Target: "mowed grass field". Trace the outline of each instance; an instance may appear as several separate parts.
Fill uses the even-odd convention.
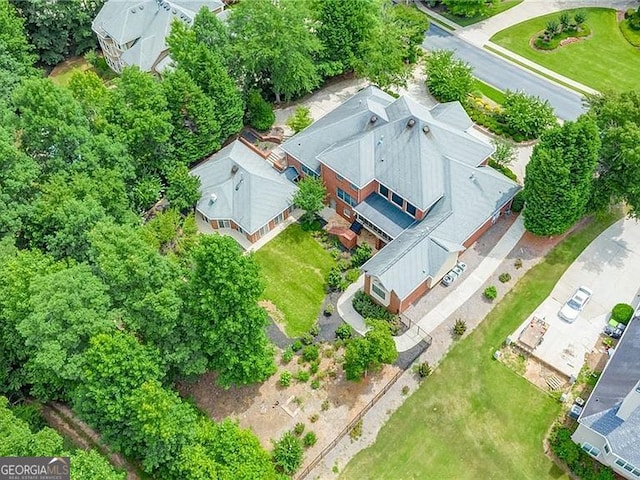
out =
[[[500,31],[492,37],[491,41],[522,56],[569,78],[600,91],[613,90],[628,90],[640,88],[640,49],[633,46],[626,40],[619,29],[615,10],[602,8],[584,8],[587,18],[585,23],[591,28],[592,34],[590,38],[549,51],[539,51],[530,46],[530,39],[544,30],[548,20],[559,19],[560,12],[535,18]],[[571,16],[578,10],[566,10]]]
[[[505,339],[548,295],[565,270],[594,238],[619,218],[621,214],[610,214],[594,220],[559,244],[541,263],[531,269],[497,305],[474,332],[451,349],[438,368],[394,414],[380,432],[375,443],[358,454],[341,473],[340,479],[402,480],[407,479],[450,480],[527,480],[564,480],[569,478],[543,453],[543,439],[560,411],[560,403],[491,357]]]
[[[327,274],[335,262],[329,253],[313,238],[297,224],[292,224],[281,233],[254,254],[266,280],[266,287],[263,298],[272,302],[284,315],[286,334],[291,337],[297,337],[307,332],[316,321],[325,295],[324,285]]]

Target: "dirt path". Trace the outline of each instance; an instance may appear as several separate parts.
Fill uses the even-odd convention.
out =
[[[88,425],[76,417],[76,415],[65,405],[56,402],[52,402],[43,406],[41,413],[49,425],[61,434],[68,438],[79,448],[86,450],[91,448],[95,449],[108,459],[111,464],[117,468],[126,470],[127,474],[127,480],[141,480],[139,469],[120,454],[112,452],[107,445],[102,442],[97,432]]]

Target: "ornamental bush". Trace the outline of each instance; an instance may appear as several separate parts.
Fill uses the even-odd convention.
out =
[[[466,63],[454,57],[452,51],[441,50],[435,51],[428,55],[426,59],[425,70],[427,77],[426,84],[431,94],[438,100],[442,102],[447,102],[456,101],[465,102],[468,95],[472,92],[474,85],[474,79],[472,73],[472,68]]]
[[[280,376],[279,381],[280,386],[285,387],[286,387],[290,386],[291,382],[292,376],[291,372],[287,371],[283,371]]]
[[[319,352],[318,347],[319,346],[311,344],[313,345],[308,345],[303,348],[302,352],[302,356],[305,361],[310,362],[317,360],[319,357]]]
[[[484,290],[483,294],[487,299],[492,301],[493,300],[498,297],[497,296],[497,290],[495,286],[489,286]]]
[[[503,106],[503,110],[500,116],[502,121],[512,133],[514,138],[516,134],[528,140],[536,139],[547,129],[557,124],[557,120],[553,109],[548,101],[534,96],[529,96],[522,92],[507,92]]]
[[[627,325],[632,317],[634,310],[632,306],[628,304],[623,303],[619,303],[612,308],[612,313],[611,318],[620,323]]]
[[[338,327],[335,332],[336,339],[337,338],[343,340],[347,340],[353,336],[353,330],[351,326],[348,324],[344,323]]]
[[[315,445],[317,441],[317,437],[315,433],[312,431],[306,433],[303,439],[303,444],[305,448],[309,448]]]
[[[369,296],[362,291],[358,291],[354,296],[352,303],[355,310],[364,318],[382,319],[389,322],[392,321],[395,316],[390,312],[380,305],[376,304]]]
[[[290,475],[296,472],[299,468],[302,462],[303,456],[303,448],[299,439],[290,432],[286,432],[277,443],[275,441],[272,457],[274,463],[279,471],[287,475]]]
[[[467,325],[465,321],[461,319],[457,319],[453,327],[453,334],[458,337],[461,337],[465,333],[467,329]]]

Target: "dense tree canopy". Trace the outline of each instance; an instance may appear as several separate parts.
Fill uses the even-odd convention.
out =
[[[0,91],[5,95],[10,95],[14,87],[18,85],[22,79],[35,75],[36,71],[33,66],[36,56],[32,53],[33,49],[27,40],[23,30],[23,20],[17,13],[8,0],[0,0]],[[0,106],[4,103],[7,98],[0,98]]]
[[[427,57],[425,63],[425,72],[427,76],[426,83],[430,93],[438,100],[442,102],[449,102],[454,101],[465,102],[468,95],[472,92],[474,85],[474,79],[472,73],[472,67],[461,60],[454,57],[454,51],[439,50],[431,52]]]
[[[442,0],[442,2],[452,14],[465,17],[474,17],[487,14],[489,7],[497,0]]]
[[[105,0],[65,0],[61,2],[52,2],[48,0],[10,0],[15,6],[25,20],[25,27],[30,42],[35,48],[41,62],[47,65],[53,66],[70,55],[80,55],[96,46],[97,40],[91,29],[91,24]]]
[[[591,194],[600,145],[597,128],[593,120],[587,117],[583,117],[576,122],[565,122],[562,127],[557,127],[545,133],[534,149],[531,159],[526,168],[525,187],[526,208],[523,213],[525,228],[538,235],[554,235],[563,233],[585,214]]]
[[[640,152],[638,148],[640,144],[640,90],[621,93],[610,92],[600,96],[589,97],[590,111],[594,116],[599,129],[602,145],[598,161],[597,176],[594,185],[593,208],[603,208],[612,203],[623,201],[627,203],[630,208],[630,214],[637,217],[640,210]]]
[[[345,361],[343,367],[345,371],[347,378],[351,380],[358,380],[364,376],[369,370],[375,370],[381,367],[382,364],[388,364],[392,363],[397,359],[398,353],[391,332],[388,322],[382,320],[368,319],[367,322],[369,329],[363,338],[356,338],[348,341],[345,353]]]

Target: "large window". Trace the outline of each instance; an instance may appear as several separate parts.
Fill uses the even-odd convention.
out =
[[[416,211],[417,211],[416,207],[411,204],[407,202],[406,209],[407,213],[414,217],[416,216]]]
[[[404,202],[403,198],[398,195],[394,193],[392,193],[392,202],[399,206],[401,209],[403,206],[403,202]]]
[[[386,301],[386,292],[381,288],[374,282],[372,282],[371,287],[372,291],[376,294],[375,295],[381,299]]]
[[[337,187],[337,196],[346,203],[352,206],[356,206],[357,204],[357,200],[352,197],[341,189]]]
[[[310,169],[303,164],[301,164],[301,167],[304,174],[307,175],[314,177],[319,177],[319,173],[315,171]]]
[[[388,188],[381,184],[379,186],[379,192],[383,197],[388,198],[389,192]]]
[[[218,220],[218,227],[221,228],[231,228],[231,225],[229,220]]]
[[[588,443],[584,443],[582,446],[582,449],[592,456],[596,457],[600,454],[600,450],[597,448]]]

